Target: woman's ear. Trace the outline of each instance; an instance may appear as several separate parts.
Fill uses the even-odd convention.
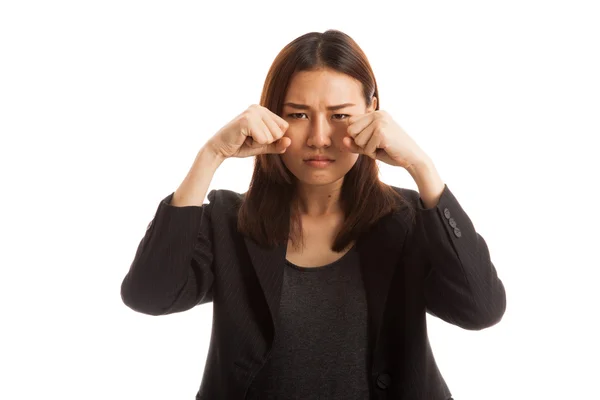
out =
[[[376,110],[377,106],[377,101],[378,101],[377,97],[373,96],[371,104],[368,109],[368,112],[372,112]]]

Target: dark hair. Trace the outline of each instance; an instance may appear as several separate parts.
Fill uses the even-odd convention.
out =
[[[281,117],[285,94],[292,75],[298,71],[309,71],[327,68],[349,75],[362,83],[364,98],[368,108],[371,104],[373,96],[377,97],[377,110],[380,104],[376,81],[370,65],[363,51],[351,37],[339,30],[328,30],[324,33],[311,32],[298,37],[283,48],[273,62],[265,80],[259,104]],[[251,182],[238,211],[238,232],[251,238],[261,246],[272,247],[278,244],[287,243],[290,238],[294,246],[302,236],[301,218],[296,209],[290,210],[294,197],[297,178],[286,167],[278,154],[260,154],[255,157],[254,169]],[[340,205],[345,215],[345,220],[332,246],[332,251],[341,252],[362,233],[366,231],[384,215],[408,207],[412,217],[414,211],[411,204],[393,188],[379,180],[379,170],[374,159],[361,154],[354,165],[345,175],[340,195]]]

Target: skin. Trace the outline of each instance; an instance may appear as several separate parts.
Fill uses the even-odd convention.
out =
[[[377,103],[377,98],[373,98],[372,106],[367,107],[362,93],[362,84],[357,80],[345,74],[329,69],[322,70],[297,72],[292,78],[284,100],[284,104],[289,102],[306,105],[311,109],[300,109],[287,105],[283,107],[282,116],[289,124],[286,134],[291,140],[291,144],[281,156],[282,161],[298,180],[296,199],[299,204],[301,214],[308,218],[338,218],[342,214],[339,204],[341,189],[346,173],[352,168],[360,155],[350,151],[343,141],[348,135],[348,119],[352,116],[374,111]],[[316,154],[326,155],[336,161],[324,168],[316,168],[308,165],[302,160]],[[339,105],[349,103],[354,105],[335,110],[327,110],[328,106]]]

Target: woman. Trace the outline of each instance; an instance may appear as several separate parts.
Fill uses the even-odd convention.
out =
[[[487,245],[436,170],[432,161],[379,104],[377,84],[365,54],[348,35],[332,29],[323,33],[311,32],[295,39],[280,52],[267,75],[259,105],[252,105],[222,128],[202,148],[179,188],[161,201],[120,288],[123,302],[135,311],[158,316],[182,311],[212,301],[213,319],[210,347],[197,399],[435,399],[448,400],[452,395],[437,367],[427,336],[426,312],[465,329],[480,330],[500,322],[506,307],[505,289],[490,259]],[[212,190],[208,195],[209,204],[202,204],[216,168],[227,158],[255,156],[254,171],[248,192],[241,194],[227,190]],[[418,192],[379,182],[376,159],[407,170],[418,185]]]

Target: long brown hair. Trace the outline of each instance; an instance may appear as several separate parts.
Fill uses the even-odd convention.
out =
[[[324,33],[311,32],[296,38],[282,49],[273,62],[265,80],[260,101],[260,105],[281,116],[285,94],[292,75],[298,71],[308,71],[327,68],[349,75],[362,83],[363,93],[368,108],[374,95],[378,99],[376,111],[380,105],[376,79],[364,52],[350,36],[338,30],[328,30]],[[251,182],[238,211],[238,231],[264,247],[272,247],[292,240],[294,245],[303,239],[301,218],[296,209],[291,210],[297,179],[286,167],[277,153],[256,155]],[[375,161],[369,157],[361,154],[354,165],[345,175],[340,195],[340,205],[345,215],[345,221],[332,246],[332,251],[341,252],[362,233],[366,231],[384,215],[407,208],[412,219],[414,208],[395,189],[379,180],[379,170]]]

